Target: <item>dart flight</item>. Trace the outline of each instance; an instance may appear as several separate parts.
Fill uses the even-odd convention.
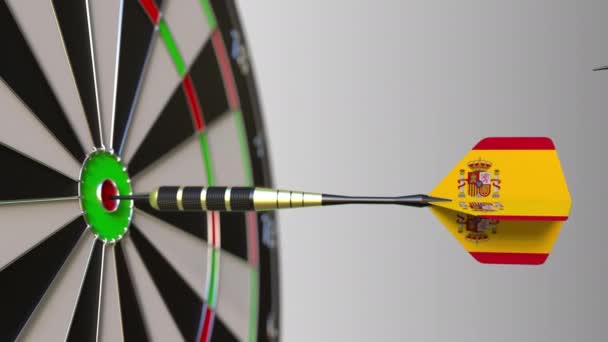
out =
[[[431,210],[454,236],[476,260],[483,263],[502,264],[526,264],[537,265],[545,262],[556,240],[562,225],[568,218],[571,202],[566,182],[555,147],[551,139],[542,137],[519,137],[515,138],[486,138],[480,141],[448,174],[429,195],[451,199],[450,202],[434,202]]]
[[[482,139],[448,174],[428,196],[423,194],[393,197],[357,197],[251,187],[198,187],[162,186],[147,194],[122,195],[108,191],[102,201],[112,207],[112,201],[125,200],[147,200],[154,209],[161,211],[262,211],[289,208],[349,204],[393,204],[416,207],[430,206],[431,210],[443,224],[476,260],[483,263],[500,264],[522,264],[537,265],[545,262],[558,235],[562,224],[568,218],[571,202],[567,186],[553,141],[544,137],[496,137]]]

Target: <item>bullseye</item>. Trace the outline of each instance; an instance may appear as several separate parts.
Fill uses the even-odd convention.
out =
[[[109,212],[113,212],[116,211],[120,203],[120,200],[111,197],[119,195],[118,189],[115,183],[111,179],[106,179],[98,186],[97,196],[101,203],[104,209]]]
[[[129,227],[133,211],[133,204],[113,198],[118,195],[133,194],[128,173],[118,157],[112,153],[104,150],[96,150],[87,157],[81,170],[79,194],[84,217],[87,223],[100,240],[114,242],[120,240]]]

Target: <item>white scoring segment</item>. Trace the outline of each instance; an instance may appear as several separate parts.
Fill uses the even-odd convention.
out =
[[[127,136],[122,154],[123,158],[127,164],[138,149],[141,143],[167,103],[174,91],[179,85],[181,79],[169,54],[160,36],[157,34],[152,43],[152,51],[149,57],[149,61],[144,71],[144,78],[141,85],[140,93],[133,112],[130,126],[127,131]]]
[[[76,85],[67,56],[57,21],[55,17],[51,1],[39,1],[35,3],[35,9],[32,9],[33,2],[18,0],[6,0],[36,59],[49,83],[77,137],[86,152],[90,151],[94,146],[92,138]],[[35,132],[27,133],[28,137],[36,136]],[[4,133],[0,132],[0,136],[5,137]],[[3,120],[3,126],[7,120]],[[26,130],[19,133],[29,132]]]
[[[123,332],[122,319],[120,307],[120,300],[116,266],[115,249],[120,247],[114,244],[107,244],[105,247],[102,277],[101,298],[99,325],[99,341],[116,342],[124,341]]]
[[[26,253],[44,240],[79,216],[81,211],[77,199],[61,201],[26,203],[0,205],[0,226],[8,230],[0,239],[0,270],[4,269],[10,263]],[[45,219],[41,223],[41,218]]]
[[[122,155],[127,164],[131,159],[177,87],[181,85],[182,77],[179,73],[176,65],[170,55],[161,34],[157,34],[154,40],[149,62],[146,68],[139,98],[132,116],[132,122],[127,134],[127,139]],[[204,45],[209,42],[211,31],[199,0],[174,0],[164,2],[162,8],[162,19],[166,22],[185,68],[186,72]]]
[[[152,341],[166,342],[167,341],[182,341],[183,339],[160,294],[154,283],[133,243],[128,235],[121,240],[120,244],[124,252],[129,271],[141,310],[148,335]]]
[[[205,299],[204,287],[206,272],[208,247],[205,241],[181,230],[142,211],[138,211],[134,218],[134,224],[138,227],[142,227],[141,232],[156,248],[201,299]]]
[[[136,192],[149,192],[161,185],[174,185],[195,186],[206,185],[207,179],[202,156],[200,139],[198,134],[191,137],[169,153],[139,173],[133,180],[133,185]]]
[[[217,305],[217,313],[222,320],[233,333],[242,341],[247,341],[250,315],[250,282],[251,266],[241,259],[223,250],[220,255],[220,263],[219,272],[220,278]],[[225,234],[230,234],[226,230]]]
[[[214,168],[222,172],[215,172],[215,183],[228,186],[239,185],[245,185],[245,166],[242,161],[241,150],[236,122],[234,113],[229,112],[224,114],[210,125],[207,129],[207,134],[211,156],[213,159]]]
[[[172,0],[163,3],[163,15],[171,31],[172,35],[186,67],[190,66],[197,56],[205,43],[209,40],[211,30],[208,25],[206,17],[200,0]]]
[[[114,111],[113,111],[118,63],[118,50],[120,42],[120,27],[122,15],[122,0],[105,0],[101,1],[89,1],[90,12],[91,16],[91,26],[93,43],[94,59],[99,100],[101,122],[103,135],[102,139],[107,149],[112,148],[112,122]]]
[[[251,293],[251,266],[242,259],[231,254],[223,249],[219,255],[220,262],[219,273],[219,286],[217,302],[217,312],[219,317],[225,324],[240,340],[244,341],[248,340],[250,315]],[[207,137],[211,155],[216,172],[215,176],[216,184],[227,185],[245,185],[245,166],[243,161],[235,114],[228,111],[207,127]],[[229,228],[222,229],[222,234],[231,234]]]
[[[80,165],[69,153],[65,148],[47,129],[39,120],[12,91],[4,81],[0,80],[0,142],[6,146],[57,171],[74,180],[79,180]]]
[[[88,264],[96,239],[90,230],[87,228],[55,278],[21,332],[17,340],[24,341],[62,341],[66,339],[81,289]]]

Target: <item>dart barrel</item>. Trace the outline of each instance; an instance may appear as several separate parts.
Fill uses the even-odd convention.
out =
[[[259,211],[316,206],[322,205],[322,194],[316,193],[272,189],[256,187],[233,187],[167,186],[162,186],[150,193],[149,200],[151,206],[156,209],[162,211]]]

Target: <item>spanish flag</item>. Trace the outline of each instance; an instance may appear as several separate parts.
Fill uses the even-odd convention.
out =
[[[541,264],[545,262],[557,237],[562,224],[568,218],[571,202],[567,186],[556,150],[552,140],[544,137],[518,137],[498,138],[494,137],[481,140],[451,171],[429,195],[436,197],[451,199],[451,202],[433,202],[432,211],[438,218],[475,259],[483,263],[514,264]]]

